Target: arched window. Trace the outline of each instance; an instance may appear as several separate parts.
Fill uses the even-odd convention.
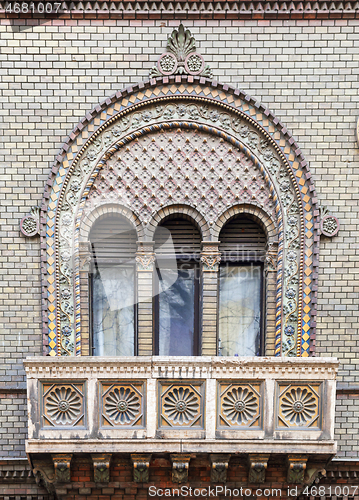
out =
[[[199,354],[200,309],[199,304],[200,291],[199,276],[199,263],[201,247],[201,236],[198,230],[191,221],[184,218],[176,217],[165,220],[156,230],[154,238],[155,242],[156,266],[154,282],[154,324],[155,328],[154,349],[155,354],[162,355],[179,355],[183,356]]]
[[[263,268],[266,252],[266,237],[260,226],[248,217],[240,215],[233,218],[223,227],[219,237],[220,244],[218,249],[221,253],[221,263],[219,271],[219,302],[218,319],[219,351],[222,356],[258,356],[264,353],[264,308],[263,291],[264,285]]]
[[[136,313],[135,264],[136,242],[136,232],[129,222],[123,217],[119,215],[107,215],[97,220],[91,230],[89,238],[91,246],[92,258],[92,267],[90,276],[92,339],[92,351],[94,355],[105,356],[133,356],[136,351],[136,324],[135,317]]]

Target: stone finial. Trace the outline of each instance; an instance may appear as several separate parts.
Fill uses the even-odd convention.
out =
[[[196,43],[194,38],[189,30],[184,28],[182,22],[178,29],[174,29],[167,42],[166,52],[162,54],[158,60],[156,65],[151,68],[150,73],[150,78],[182,74],[212,78],[213,74],[209,66],[205,64],[203,57],[196,51]]]

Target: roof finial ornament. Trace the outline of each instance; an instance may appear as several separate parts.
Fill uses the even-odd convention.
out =
[[[150,78],[182,74],[186,74],[196,76],[201,76],[210,78],[214,77],[209,65],[206,65],[202,56],[196,52],[196,43],[194,38],[189,30],[184,28],[182,22],[178,29],[173,29],[172,33],[167,42],[167,52],[163,53],[158,60],[156,65],[151,68],[150,73]]]

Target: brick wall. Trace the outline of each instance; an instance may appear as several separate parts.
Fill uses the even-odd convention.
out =
[[[39,240],[23,238],[19,232],[19,221],[33,205],[39,204],[51,164],[65,138],[85,113],[101,100],[127,85],[147,78],[149,69],[164,50],[166,38],[177,21],[76,20],[54,21],[39,25],[10,25],[10,20],[2,18],[0,26],[1,77],[0,82],[0,132],[3,143],[0,152],[0,183],[2,253],[0,257],[0,380],[9,387],[21,387],[25,379],[21,361],[26,355],[41,354],[40,269]],[[341,232],[333,239],[322,238],[321,246],[316,349],[319,355],[338,356],[341,360],[340,379],[352,383],[359,381],[356,354],[359,350],[356,269],[358,259],[358,168],[355,128],[359,98],[359,52],[355,44],[359,30],[359,20],[315,21],[218,21],[190,20],[186,22],[198,42],[198,48],[218,79],[244,89],[272,109],[294,135],[309,163],[321,204],[328,206],[341,222]],[[2,402],[7,440],[0,455],[17,454],[23,449],[23,437],[12,424],[21,404],[7,405]],[[343,444],[342,454],[358,457],[359,449],[352,441],[351,425],[338,420],[338,436]],[[341,399],[338,403],[338,418],[344,404]]]

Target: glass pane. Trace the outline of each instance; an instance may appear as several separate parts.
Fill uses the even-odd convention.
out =
[[[194,327],[195,273],[195,269],[182,269],[178,270],[161,268],[159,280],[159,355],[189,356],[194,355]]]
[[[260,354],[260,335],[261,313],[260,309],[261,297],[261,266],[241,266],[229,265],[220,267],[219,323],[220,355],[225,356],[255,356]]]
[[[103,356],[134,356],[134,267],[117,266],[115,267],[100,267],[97,273],[93,277],[93,339],[94,355]]]

